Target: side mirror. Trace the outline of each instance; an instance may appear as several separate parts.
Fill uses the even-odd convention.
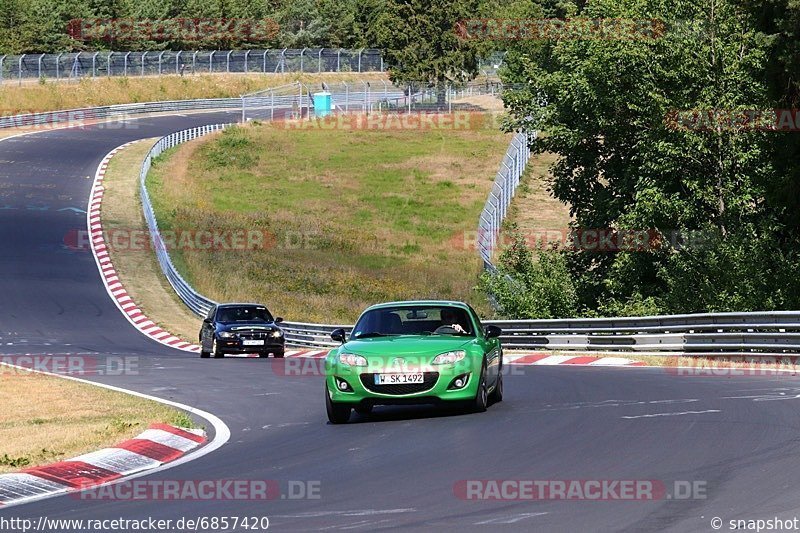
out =
[[[281,317],[275,317],[274,320],[275,325],[276,324],[281,323],[285,320]]]
[[[484,333],[487,338],[496,338],[500,336],[502,332],[501,328],[493,325],[489,325],[484,327]]]
[[[346,334],[344,328],[337,328],[331,332],[330,336],[332,340],[339,342],[343,344],[346,342]]]

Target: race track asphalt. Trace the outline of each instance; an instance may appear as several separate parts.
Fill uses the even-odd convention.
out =
[[[273,530],[372,530],[390,527],[410,530],[599,531],[712,531],[711,518],[736,519],[794,518],[799,506],[800,383],[795,376],[679,376],[674,369],[620,368],[507,367],[505,401],[480,414],[463,414],[436,407],[386,407],[370,417],[353,416],[351,424],[337,427],[326,423],[321,376],[285,376],[275,361],[256,359],[205,360],[161,345],[142,336],[124,318],[105,292],[92,254],[63,247],[65,235],[86,225],[85,208],[96,167],[107,152],[126,142],[200,125],[236,120],[237,112],[134,119],[124,127],[95,126],[39,133],[0,141],[0,239],[0,355],[32,353],[119,355],[135,358],[136,371],[123,375],[95,376],[91,379],[195,406],[218,415],[231,428],[232,440],[221,449],[195,461],[143,478],[149,480],[275,480],[286,495],[289,482],[308,482],[319,487],[319,499],[176,501],[89,501],[67,495],[0,511],[0,517],[114,519],[268,516]],[[603,501],[477,501],[458,498],[460,480],[656,480],[672,495],[655,500]],[[687,499],[677,498],[676,484],[702,486],[702,493]]]

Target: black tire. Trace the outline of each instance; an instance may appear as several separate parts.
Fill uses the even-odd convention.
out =
[[[486,411],[488,404],[488,389],[486,381],[486,362],[482,366],[481,372],[475,398],[471,403],[471,410],[478,413]]]
[[[326,383],[325,392],[326,408],[328,419],[332,424],[343,424],[349,421],[351,414],[351,409],[350,405],[334,402],[330,399],[330,395]]]
[[[360,415],[365,416],[367,416],[371,414],[373,409],[373,406],[369,405],[359,405],[354,408],[355,412]]]
[[[502,365],[498,373],[497,382],[495,388],[492,392],[489,397],[491,404],[498,403],[503,401],[503,380]]]
[[[211,352],[203,351],[202,347],[201,346],[200,357],[203,358],[209,358],[211,354],[209,353]]]
[[[212,351],[214,358],[220,358],[224,357],[224,355],[219,349],[216,339],[214,339],[212,345]]]

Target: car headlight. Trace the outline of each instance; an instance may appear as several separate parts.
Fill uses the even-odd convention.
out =
[[[341,353],[338,357],[340,363],[345,365],[352,366],[367,366],[367,361],[365,357],[359,355],[347,353]]]
[[[432,364],[437,365],[448,364],[452,364],[465,358],[467,353],[463,350],[459,350],[457,351],[453,351],[440,354],[434,358]]]
[[[236,337],[236,334],[233,332],[227,331],[223,331],[219,333],[220,338],[232,338]]]
[[[279,329],[277,330],[272,331],[271,336],[275,338],[279,338],[283,336],[283,334],[282,330]]]

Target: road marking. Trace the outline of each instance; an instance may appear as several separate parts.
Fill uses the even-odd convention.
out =
[[[374,509],[356,510],[334,511],[324,511],[310,512],[287,515],[275,515],[275,518],[316,518],[332,516],[370,516],[388,514],[395,514],[415,512],[416,508],[400,508],[396,509]]]
[[[670,413],[658,413],[641,415],[629,416],[622,416],[621,419],[630,419],[649,418],[658,417],[677,416],[697,414],[716,413],[722,412],[720,410],[713,410],[695,411],[676,412]]]
[[[535,513],[524,513],[503,517],[499,517],[481,521],[473,523],[475,525],[502,524],[511,524],[516,523],[525,519],[548,514],[547,512],[537,512]]]

